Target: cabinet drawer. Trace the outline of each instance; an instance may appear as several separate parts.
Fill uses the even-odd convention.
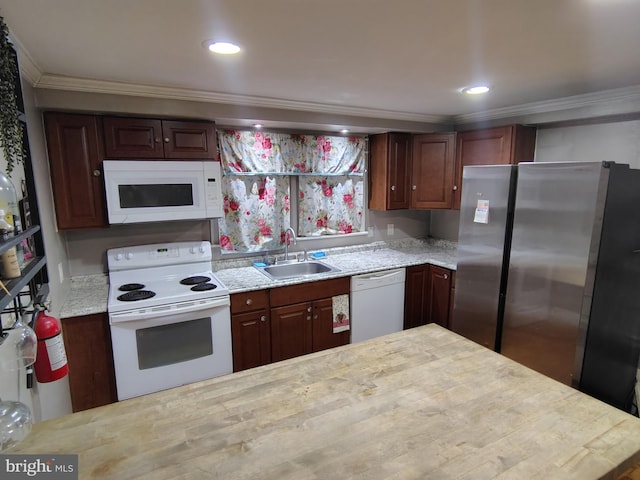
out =
[[[269,309],[269,299],[268,290],[257,290],[259,291],[254,291],[238,293],[231,295],[231,312],[232,314],[252,311],[260,309]]]
[[[270,303],[272,308],[276,307],[317,300],[325,298],[329,298],[335,295],[348,294],[350,289],[350,277],[339,278],[309,282],[288,286],[271,289],[270,294]]]

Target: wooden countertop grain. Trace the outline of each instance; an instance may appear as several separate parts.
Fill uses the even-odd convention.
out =
[[[79,454],[79,477],[125,479],[369,479],[573,479],[615,478],[640,461],[640,420],[526,368],[433,324],[402,332],[116,403],[36,424],[28,438],[6,453]]]

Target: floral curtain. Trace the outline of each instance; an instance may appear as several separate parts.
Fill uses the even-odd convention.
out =
[[[338,234],[347,234],[364,230],[364,183],[362,177],[347,177],[307,176],[299,180],[299,197],[298,202],[299,236],[314,236]]]
[[[222,252],[252,252],[279,248],[284,242],[284,231],[289,227],[290,211],[290,186],[289,177],[262,176],[227,176],[222,183],[225,216],[219,220],[219,238]]]
[[[309,174],[340,175],[364,175],[366,149],[364,139],[357,137],[347,137],[296,135],[277,133],[231,130],[220,130],[217,132],[223,171],[228,174],[275,174],[294,175]]]
[[[298,236],[314,236],[353,233],[364,230],[364,190],[363,179],[365,167],[366,140],[358,137],[317,136],[234,130],[217,130],[219,152],[224,175],[222,184],[224,199],[225,217],[219,220],[220,242],[223,252],[251,252],[280,248],[284,243],[284,232],[290,223],[290,175],[299,176]]]

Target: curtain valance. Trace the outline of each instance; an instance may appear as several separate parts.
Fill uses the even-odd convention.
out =
[[[321,136],[234,130],[218,130],[217,134],[222,168],[227,175],[345,175],[363,176],[365,168],[365,139],[359,137]]]

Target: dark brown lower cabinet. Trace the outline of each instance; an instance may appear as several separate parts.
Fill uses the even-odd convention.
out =
[[[455,271],[451,271],[451,286],[449,304],[449,314],[448,312],[449,325],[453,324],[454,307],[455,291],[455,283],[456,273]]]
[[[231,306],[233,365],[234,372],[267,364],[271,362],[271,326],[269,310],[268,290],[260,290],[235,294],[231,296]]]
[[[271,309],[272,321],[272,358],[274,362],[307,354],[313,352],[313,306],[310,302],[297,304],[274,308]]]
[[[452,270],[432,265],[425,264],[417,266],[407,267],[407,273],[405,291],[405,313],[404,328],[406,329],[430,323],[436,323],[446,328],[449,328],[449,315],[451,299],[452,277]]]
[[[72,407],[75,412],[116,402],[117,398],[110,329],[107,315],[102,313],[91,315],[67,318],[61,321],[64,341],[69,367],[69,379]]]
[[[272,361],[278,361],[350,343],[350,331],[333,333],[333,318],[332,297],[338,295],[349,293],[350,281],[349,277],[334,279],[314,282],[311,289],[309,283],[277,288],[270,290]]]

